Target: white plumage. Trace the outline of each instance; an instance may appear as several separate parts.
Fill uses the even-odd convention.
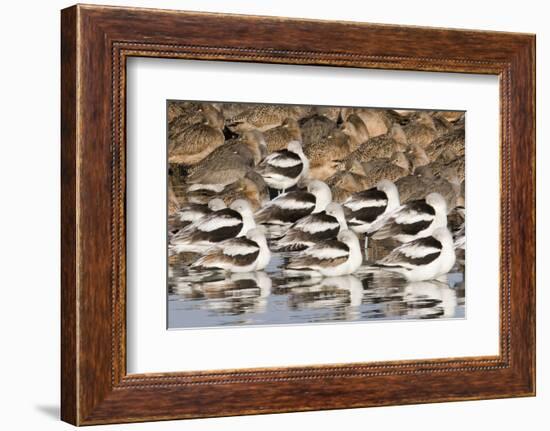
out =
[[[436,229],[447,226],[447,208],[445,199],[438,193],[429,193],[426,198],[409,202],[401,206],[384,218],[376,222],[369,228],[369,232],[374,232],[371,237],[376,240],[388,238],[392,238],[400,242],[405,243],[413,241],[417,239],[430,236]]]
[[[346,230],[339,233],[336,240],[328,240],[322,241],[310,248],[306,250],[298,256],[291,257],[287,268],[291,270],[307,271],[325,276],[337,276],[350,274],[356,271],[360,266],[362,262],[362,256],[358,238],[351,230]]]
[[[236,272],[243,273],[262,270],[268,265],[271,255],[265,236],[261,229],[256,228],[249,231],[245,237],[240,237],[226,240],[215,246],[207,250],[205,254],[192,265],[192,268],[200,268],[221,269],[230,272]]]
[[[314,180],[309,183],[306,191],[293,191],[279,195],[258,211],[255,215],[256,222],[267,226],[270,238],[277,237],[283,234],[283,229],[287,228],[297,221],[313,213],[319,213],[325,209],[332,199],[332,194],[330,189],[323,181]]]
[[[299,251],[312,246],[320,241],[328,239],[334,239],[340,231],[347,230],[347,224],[342,206],[334,202],[327,205],[326,210],[319,213],[311,214],[301,219],[295,223],[285,232],[284,236],[277,240],[273,245],[275,250]]]
[[[309,170],[309,161],[303,151],[300,141],[291,141],[288,145],[287,149],[274,152],[270,154],[262,161],[258,167],[258,171],[262,176],[269,187],[282,191],[284,193],[286,189],[290,188],[296,185],[300,179],[307,177]]]
[[[170,249],[172,253],[191,252],[201,252],[218,243],[227,239],[242,236],[251,229],[255,227],[255,222],[250,204],[245,200],[240,199],[233,202],[229,208],[224,209],[214,212],[191,224],[184,228],[171,238]]]
[[[368,233],[372,226],[376,223],[381,221],[389,214],[399,207],[399,194],[397,188],[394,183],[388,180],[382,180],[373,188],[351,195],[343,204],[350,228],[357,233]]]
[[[435,230],[431,236],[418,239],[400,246],[395,249],[387,256],[377,262],[383,269],[401,274],[409,281],[418,281],[434,279],[446,274],[451,270],[454,265],[456,260],[452,235],[446,227],[442,227]]]

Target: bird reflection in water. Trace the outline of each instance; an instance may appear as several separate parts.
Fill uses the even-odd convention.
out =
[[[313,277],[305,272],[288,273],[284,271],[285,265],[291,255],[297,252],[282,252],[273,254],[272,260],[265,271],[229,274],[219,271],[188,271],[188,266],[180,261],[169,274],[169,327],[173,329],[243,325],[274,325],[287,324],[395,320],[464,318],[464,289],[463,268],[459,266],[446,276],[437,280],[409,282],[398,275],[365,265],[352,275],[329,277]],[[193,256],[186,256],[187,261],[192,260]]]

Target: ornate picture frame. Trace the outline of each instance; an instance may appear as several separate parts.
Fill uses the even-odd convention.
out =
[[[61,23],[62,213],[62,326],[62,386],[61,419],[76,425],[83,425],[406,404],[528,396],[535,395],[535,36],[527,34],[399,26],[160,10],[78,5],[63,10]],[[145,57],[347,67],[377,69],[486,74],[499,76],[501,180],[500,214],[500,353],[496,356],[302,366],[292,367],[216,370],[129,375],[126,370],[126,95],[126,60],[131,57]]]

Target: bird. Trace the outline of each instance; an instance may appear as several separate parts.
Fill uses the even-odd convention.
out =
[[[315,114],[303,120],[302,121],[300,126],[303,146],[305,150],[312,144],[324,139],[337,129],[336,122],[322,115]]]
[[[261,137],[253,131],[247,133],[240,139],[229,142],[217,148],[204,159],[197,164],[189,168],[185,182],[188,186],[187,192],[194,192],[204,190],[212,192],[219,193],[228,185],[236,181],[245,177],[265,153],[265,143]]]
[[[200,123],[189,125],[169,139],[168,146],[168,161],[171,163],[190,165],[196,164],[210,154],[224,143],[224,134],[219,128],[213,127],[205,120]]]
[[[281,125],[284,120],[289,117],[294,118],[300,115],[301,110],[298,106],[282,105],[271,105],[262,104],[258,105],[254,105],[227,120],[226,125],[230,130],[237,133],[241,133],[248,130],[258,130],[262,132],[274,127]]]
[[[369,134],[367,128],[364,123],[359,116],[355,114],[350,114],[341,126],[341,130],[348,136],[349,140],[349,145],[351,152],[360,146],[361,144],[369,139]]]
[[[452,236],[446,226],[435,229],[431,235],[403,244],[396,248],[388,255],[382,259],[376,262],[376,265],[386,270],[399,273],[409,281],[412,282],[435,279],[446,274],[451,270],[455,263],[456,258],[454,249]]]
[[[365,125],[371,138],[389,133],[388,132],[391,126],[391,121],[386,111],[378,109],[364,108],[346,108],[343,117],[345,121],[350,114],[355,114],[361,118]]]
[[[394,181],[406,176],[410,173],[410,165],[409,161],[403,152],[398,151],[393,153],[389,159],[376,159],[367,162],[363,162],[362,167],[363,165],[364,174],[370,181],[369,187],[371,187],[383,179]],[[388,161],[384,163],[385,160]]]
[[[342,166],[346,169],[348,163],[357,161],[362,162],[367,162],[374,159],[391,157],[394,153],[402,150],[402,144],[393,139],[389,134],[388,134],[369,138],[370,139],[362,144],[355,150],[347,155],[345,158],[341,159]]]
[[[317,180],[309,181],[307,191],[301,190],[291,191],[280,195],[266,204],[267,205],[254,214],[257,224],[271,225],[289,226],[305,216],[323,211],[332,200],[332,194],[330,189],[324,182]]]
[[[338,234],[337,239],[325,240],[318,243],[312,247],[295,256],[291,256],[287,265],[287,270],[307,271],[309,273],[318,274],[327,277],[347,275],[353,273],[361,266],[362,260],[361,248],[356,234],[350,230],[344,230]]]
[[[217,128],[222,129],[224,125],[224,119],[221,113],[213,104],[198,102],[188,102],[170,101],[167,108],[168,130],[168,136],[172,137],[184,128],[189,125],[200,123],[207,119],[209,125]]]
[[[269,200],[269,191],[268,186],[262,176],[253,170],[249,170],[244,177],[238,180],[225,187],[223,191],[218,194],[228,203],[238,199],[246,199],[250,204],[254,211],[258,210],[266,204]]]
[[[227,239],[243,236],[251,229],[255,227],[255,223],[251,207],[248,201],[240,199],[235,201],[227,208],[214,212],[191,224],[185,227],[174,235],[171,240],[169,248],[173,254],[185,252],[201,252],[213,245]]]
[[[257,171],[265,180],[268,186],[283,193],[288,189],[296,185],[301,178],[306,178],[309,170],[309,161],[303,152],[301,143],[298,141],[291,141],[286,149],[274,152],[265,157],[257,167]]]
[[[373,183],[370,178],[366,177],[363,172],[357,173],[352,170],[339,170],[325,181],[331,187],[332,191],[336,188],[352,193],[355,193],[371,187]]]
[[[312,246],[322,240],[331,239],[335,239],[337,235],[340,231],[347,230],[347,224],[342,206],[336,203],[332,202],[326,206],[325,210],[318,213],[311,214],[299,220],[292,225],[282,238],[280,238],[272,245],[274,250],[279,251],[300,251]]]
[[[465,153],[465,131],[464,127],[455,127],[454,129],[447,133],[434,139],[425,149],[427,156],[433,161],[437,159],[444,151],[449,150],[457,157],[464,157]]]
[[[225,154],[233,152],[237,152],[240,156],[244,158],[247,163],[252,166],[256,166],[267,154],[267,148],[265,139],[263,133],[256,130],[251,130],[243,133],[236,138],[228,140],[223,147],[218,150],[217,157],[224,157]]]
[[[191,265],[192,268],[209,269],[221,269],[228,272],[237,273],[245,273],[263,270],[268,264],[272,256],[262,229],[255,228],[248,231],[245,236],[228,239],[221,242],[217,245],[208,249],[204,255]]]
[[[315,179],[324,180],[331,176],[337,171],[338,165],[337,161],[346,158],[351,152],[350,139],[342,130],[334,129],[330,134],[314,142],[312,142],[303,150],[310,161],[310,176]]]
[[[430,145],[432,142],[438,135],[433,119],[428,112],[418,111],[409,116],[410,120],[408,124],[402,126],[404,132],[407,138],[407,142],[411,145],[417,144],[424,148]]]
[[[350,229],[359,234],[365,234],[369,232],[371,226],[391,213],[400,206],[399,195],[397,188],[393,182],[389,180],[381,180],[375,187],[353,194],[342,204]]]
[[[178,199],[174,191],[174,189],[170,181],[167,187],[167,203],[168,217],[172,217],[176,214],[180,207],[180,204]]]
[[[448,227],[453,236],[454,246],[458,264],[464,265],[465,259],[466,236],[465,219],[465,208],[462,206],[457,206],[447,215],[448,223]]]
[[[189,203],[178,210],[178,211],[174,216],[169,219],[171,233],[174,233],[186,226],[201,219],[207,215],[219,210],[226,208],[225,202],[219,198],[215,198],[210,200],[207,204]]]
[[[268,153],[285,149],[291,141],[303,141],[298,122],[292,118],[286,118],[281,125],[270,129],[264,132],[263,134],[266,144]]]
[[[433,192],[429,194],[423,199],[411,201],[399,207],[381,221],[374,224],[370,229],[372,239],[377,240],[391,238],[403,243],[414,241],[416,239],[429,236],[439,227],[446,227],[447,223],[447,205],[445,199],[438,193]]]
[[[420,145],[416,144],[411,144],[405,153],[409,160],[411,167],[411,171],[415,171],[416,168],[427,165],[431,162],[425,151]]]
[[[321,115],[331,120],[332,121],[336,122],[341,118],[341,114],[342,108],[334,106],[314,106],[311,111],[315,114]]]
[[[461,187],[458,178],[454,172],[448,172],[448,180],[439,176],[434,175],[429,166],[418,167],[415,175],[410,175],[399,179],[395,183],[399,191],[402,204],[414,200],[422,199],[426,195],[431,192],[437,192],[445,199],[448,209],[454,208],[459,200],[461,192]]]

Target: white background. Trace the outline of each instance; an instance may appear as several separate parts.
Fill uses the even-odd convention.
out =
[[[3,56],[0,70],[1,120],[0,192],[3,198],[0,216],[1,287],[0,312],[2,336],[0,396],[2,404],[0,424],[8,430],[29,429],[52,430],[71,428],[57,420],[59,405],[59,71],[59,9],[71,3],[52,0],[47,2],[7,2],[3,6],[0,23]],[[548,311],[550,304],[548,292],[549,272],[543,266],[549,255],[543,248],[543,244],[550,241],[550,226],[539,222],[538,259],[538,397],[532,398],[318,412],[100,427],[95,429],[196,430],[274,430],[284,428],[330,430],[351,427],[379,429],[438,430],[460,430],[486,428],[504,430],[547,429],[550,419],[548,411],[550,395]],[[424,1],[360,2],[353,0],[341,0],[337,2],[257,1],[127,1],[109,2],[102,3],[180,9],[366,21],[372,22],[531,32],[537,33],[538,184],[538,221],[550,217],[549,196],[543,194],[541,184],[550,184],[550,173],[542,170],[550,161],[548,146],[541,144],[549,139],[550,104],[548,100],[550,33],[547,23],[548,15],[541,1],[485,2],[464,0],[459,2]]]
[[[499,185],[499,84],[497,76],[395,71],[382,71],[345,68],[211,62],[167,59],[134,59],[128,63],[128,145],[127,158],[128,182],[127,215],[128,277],[128,372],[132,373],[360,362],[470,356],[489,356],[498,354],[499,254]],[[468,214],[466,290],[466,319],[398,322],[356,322],[352,324],[294,325],[182,330],[166,331],[166,251],[166,149],[164,145],[166,130],[165,108],[167,99],[191,99],[308,104],[361,105],[463,110],[467,112],[466,129],[466,190]],[[202,82],[209,84],[188,86],[188,82]]]

